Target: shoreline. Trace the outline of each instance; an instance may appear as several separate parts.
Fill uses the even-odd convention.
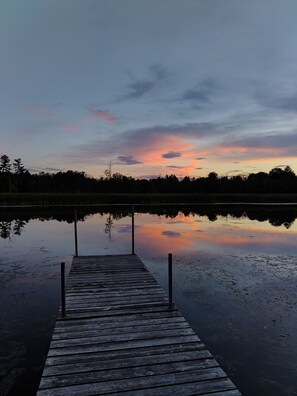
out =
[[[208,205],[227,206],[234,205],[238,206],[243,205],[290,206],[288,205],[297,206],[297,194],[239,194],[201,193],[183,194],[179,193],[153,194],[136,193],[132,194],[124,193],[31,193],[0,193],[0,208],[11,207],[55,207],[63,206],[67,207],[92,206],[129,206],[133,205],[138,206],[144,205],[149,206],[154,206],[158,205],[165,206],[203,206]]]

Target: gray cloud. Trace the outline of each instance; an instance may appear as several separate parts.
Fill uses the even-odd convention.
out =
[[[154,88],[165,78],[167,74],[165,70],[162,66],[155,64],[150,67],[151,78],[142,80],[134,77],[130,71],[129,75],[133,82],[127,86],[129,92],[121,98],[125,100],[132,99],[137,99],[149,92]]]
[[[291,82],[289,86],[283,84],[283,80],[277,81],[262,82],[258,82],[255,88],[255,98],[257,102],[268,109],[277,109],[281,111],[292,112],[297,112],[297,93],[295,87],[295,83]]]
[[[184,169],[184,166],[178,166],[172,165],[168,165],[167,168],[180,169]]]
[[[279,102],[279,108],[283,110],[286,110],[296,112],[297,110],[297,95],[293,96],[292,96],[285,98],[281,99]]]
[[[213,79],[209,78],[202,81],[196,86],[194,88],[186,90],[183,94],[181,99],[187,101],[192,101],[196,103],[201,104],[210,103],[211,101],[211,96],[218,90],[219,84]]]
[[[287,148],[289,152],[293,148],[296,156],[297,138],[297,130],[292,133],[285,133],[281,132],[277,133],[264,135],[264,134],[253,136],[246,136],[236,138],[231,141],[228,138],[221,146],[236,146],[240,145],[249,148]]]
[[[161,174],[147,174],[143,175],[140,175],[139,178],[142,179],[150,180],[152,179],[156,179],[161,176],[159,175]]]
[[[180,152],[176,152],[171,151],[169,152],[164,154],[163,153],[162,158],[172,159],[171,158],[181,157],[181,153]]]
[[[134,156],[119,156],[117,157],[121,164],[130,165],[141,164],[142,162],[137,160],[132,157]]]
[[[164,231],[163,230],[162,235],[164,235],[168,237],[178,237],[182,234],[179,232],[168,231]]]
[[[197,157],[196,160],[203,160],[207,159],[207,157]]]
[[[229,157],[235,159],[239,158],[240,162],[248,159],[263,158],[279,158],[280,156],[285,157],[296,157],[297,147],[297,131],[294,130],[290,133],[281,131],[278,133],[263,135],[265,134],[259,134],[255,136],[244,136],[234,137],[234,139],[227,138],[219,145],[222,147],[226,147],[230,148],[235,147],[244,147],[245,151],[238,154],[234,154],[230,153]]]
[[[61,168],[46,167],[42,168],[37,168],[31,167],[27,169],[30,171],[28,172],[35,173],[41,173],[39,172],[52,173],[62,172],[65,170]]]
[[[213,123],[196,123],[176,124],[172,124],[167,126],[161,125],[156,125],[151,127],[136,129],[137,130],[128,131],[124,133],[125,137],[132,139],[132,143],[140,140],[145,144],[163,135],[182,137],[194,138],[203,137],[208,137],[215,136],[226,133],[223,127],[217,125]]]

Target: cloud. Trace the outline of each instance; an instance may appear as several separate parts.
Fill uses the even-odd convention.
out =
[[[196,160],[204,160],[208,158],[205,157],[197,157]]]
[[[155,64],[150,67],[151,78],[147,79],[138,79],[133,76],[131,72],[128,73],[132,81],[127,87],[129,92],[121,98],[125,100],[141,98],[144,95],[149,92],[154,88],[165,78],[167,74],[165,70],[162,66]]]
[[[235,170],[230,170],[229,169],[228,174],[231,173],[239,173],[243,171],[244,170],[238,169],[233,169]]]
[[[222,141],[211,147],[207,150],[207,155],[217,161],[232,162],[237,161],[242,162],[247,161],[251,161],[255,164],[270,161],[285,161],[290,158],[296,158],[297,146],[297,134],[295,130],[290,132],[286,132],[280,131],[276,133],[259,134],[252,136],[245,135],[231,138],[227,137]]]
[[[179,160],[178,153],[183,153],[181,160],[193,161],[193,164],[189,167],[194,169],[194,159],[198,154],[195,144],[196,141],[201,141],[203,137],[208,138],[216,137],[217,129],[216,125],[209,123],[193,123],[184,125],[176,124],[166,126],[158,125],[150,127],[124,131],[124,132],[112,135],[107,139],[97,139],[89,142],[74,146],[69,153],[64,153],[64,158],[90,164],[93,163],[98,163],[98,158],[105,160],[113,160],[116,158],[123,164],[131,164],[144,163],[151,166],[166,166],[169,158],[174,157]],[[164,157],[164,148],[169,149],[167,153],[174,153],[176,155]],[[200,149],[199,153],[204,153]]]
[[[228,138],[222,146],[226,145],[230,147],[234,147],[239,146],[243,147],[247,149],[261,149],[265,150],[274,149],[286,149],[289,153],[293,149],[296,156],[297,136],[297,130],[290,132],[284,132],[280,131],[279,133],[274,132],[274,133],[263,134],[254,136],[247,136],[239,137],[231,141],[230,142]]]
[[[216,124],[210,123],[204,122],[206,123],[188,123],[182,124],[160,125],[155,125],[151,127],[143,128],[125,132],[125,136],[135,139],[140,139],[144,142],[148,142],[152,140],[155,140],[163,136],[173,136],[187,138],[196,138],[216,136],[221,133],[222,128],[217,126]]]
[[[183,169],[185,167],[183,166],[178,166],[172,165],[168,165],[167,168],[179,169]]]
[[[150,180],[152,179],[156,179],[162,175],[158,174],[145,174],[143,175],[139,175],[139,178],[142,179]]]
[[[166,158],[169,159],[179,157],[181,156],[181,153],[179,152],[175,152],[171,151],[162,155],[162,158]]]
[[[202,81],[196,86],[194,88],[186,90],[183,94],[181,99],[187,101],[191,101],[200,104],[211,103],[210,97],[217,91],[219,86],[217,82],[213,79],[209,78]]]
[[[65,124],[67,125],[63,125],[62,128],[64,130],[68,132],[76,132],[80,130],[80,127],[78,125],[72,124]]]
[[[172,238],[180,237],[181,233],[179,232],[168,231],[164,231],[163,230],[162,235],[164,235],[171,238],[174,237]]]
[[[33,167],[29,167],[28,170],[31,173],[41,173],[39,172],[52,173],[62,172],[65,170],[61,168],[46,167],[42,168],[36,167],[38,168]]]
[[[55,102],[57,103],[53,103],[51,106],[51,107],[56,108],[66,108],[67,106],[67,105],[61,102]]]
[[[278,107],[283,110],[291,111],[296,112],[297,110],[297,95],[296,95],[281,99],[278,104]]]
[[[119,156],[117,157],[120,162],[120,164],[130,165],[141,164],[142,162],[135,159],[131,156]]]
[[[117,118],[107,110],[103,110],[92,108],[88,108],[89,112],[98,119],[102,120],[103,121],[111,123],[115,123],[117,120]]]
[[[52,117],[54,114],[48,110],[46,106],[37,105],[33,104],[26,104],[28,105],[23,105],[22,108],[25,112],[30,114],[32,115],[44,117]]]

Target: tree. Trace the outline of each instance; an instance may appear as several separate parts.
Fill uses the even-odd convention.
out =
[[[13,166],[14,172],[17,174],[23,174],[27,172],[27,171],[22,163],[21,158],[16,158],[15,160],[14,158]]]
[[[10,173],[11,171],[11,166],[9,157],[7,155],[3,154],[0,158],[0,172],[5,173]]]
[[[290,166],[286,166],[284,169],[284,173],[286,177],[290,178],[294,178],[296,176],[294,172],[291,168]]]
[[[105,170],[104,173],[106,177],[106,179],[109,179],[107,180],[111,179],[112,175],[112,168],[111,170],[112,166],[112,162],[110,160],[109,164],[108,169]]]

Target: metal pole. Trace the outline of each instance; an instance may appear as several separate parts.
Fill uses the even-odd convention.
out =
[[[169,310],[172,310],[173,308],[172,291],[172,253],[169,253],[168,256],[168,285],[169,303]]]
[[[135,240],[134,225],[134,206],[132,206],[132,255],[136,254],[135,253],[135,249],[134,248],[135,244]]]
[[[61,265],[61,304],[62,318],[65,318],[66,314],[66,308],[65,291],[65,262],[62,262]]]
[[[75,208],[74,215],[74,225],[75,241],[75,255],[77,258],[78,254],[78,249],[77,232],[77,211]]]

